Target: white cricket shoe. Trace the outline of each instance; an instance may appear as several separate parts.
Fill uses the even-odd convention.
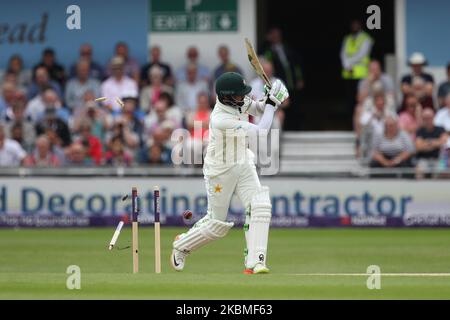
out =
[[[170,257],[172,267],[177,271],[181,271],[184,269],[186,254],[176,249],[174,249],[172,250],[171,259]]]

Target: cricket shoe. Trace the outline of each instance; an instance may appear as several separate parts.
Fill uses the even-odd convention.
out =
[[[185,261],[187,254],[174,248],[173,247],[172,253],[170,259],[172,267],[177,271],[181,271],[184,269]],[[179,239],[180,238],[180,234],[175,237],[175,241]]]
[[[270,271],[266,266],[261,263],[258,263],[253,269],[249,268],[246,268],[243,273],[246,274],[265,274],[270,272]]]

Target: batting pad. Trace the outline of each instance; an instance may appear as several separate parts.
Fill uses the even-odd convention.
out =
[[[210,217],[206,216],[198,221],[188,232],[183,234],[173,243],[173,247],[177,250],[181,251],[185,253],[189,253],[193,251],[198,249],[208,243],[217,239],[224,237],[232,227],[233,227],[234,223],[223,222],[219,220],[208,218]]]
[[[246,265],[247,268],[254,268],[257,263],[266,264],[267,247],[270,222],[271,218],[271,208],[272,208],[270,200],[269,189],[267,186],[261,186],[260,188],[251,201],[251,209],[250,222],[248,234],[248,255]]]

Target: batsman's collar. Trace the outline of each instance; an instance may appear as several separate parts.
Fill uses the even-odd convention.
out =
[[[242,113],[246,112],[248,108],[248,106],[245,106],[241,107],[241,113],[239,110],[239,108],[230,106],[228,106],[222,103],[216,97],[216,106],[214,107],[219,107],[221,110],[231,114],[239,116]]]

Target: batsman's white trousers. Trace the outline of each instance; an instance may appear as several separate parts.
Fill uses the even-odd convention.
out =
[[[221,175],[215,176],[205,176],[205,181],[208,200],[208,214],[211,218],[226,222],[226,219],[231,199],[234,193],[239,197],[245,208],[248,208],[254,196],[258,191],[261,186],[257,173],[255,165],[250,163],[243,163],[241,164],[237,164]]]

